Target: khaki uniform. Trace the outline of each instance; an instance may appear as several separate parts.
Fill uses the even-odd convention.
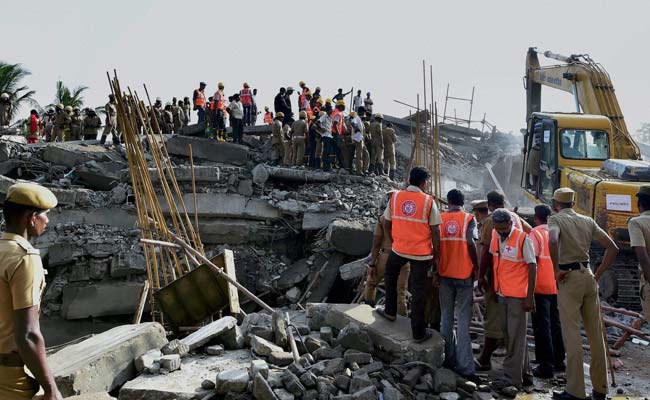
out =
[[[305,120],[299,119],[292,124],[291,132],[292,154],[292,161],[291,165],[297,166],[301,166],[304,164],[305,144],[308,132],[308,128],[307,124]]]
[[[0,126],[4,126],[9,125],[10,121],[10,117],[12,110],[12,106],[11,102],[8,101],[0,100]]]
[[[392,247],[392,239],[389,232],[384,231],[382,224],[384,220],[383,215],[376,224],[374,232],[375,237],[381,236],[381,248],[376,261],[375,266],[376,273],[373,279],[369,276],[365,283],[364,294],[364,298],[366,302],[374,304],[376,296],[376,289],[378,285],[384,278],[386,263]],[[407,316],[407,297],[408,283],[410,272],[410,265],[406,264],[400,271],[397,283],[397,313],[403,316]]]
[[[39,251],[33,248],[29,242],[21,236],[4,232],[0,241],[0,354],[19,360],[18,351],[14,335],[14,311],[39,305],[45,285],[45,277]],[[23,399],[31,399],[39,389],[38,383],[26,374],[22,366],[12,366],[0,365],[0,398],[4,400]]]
[[[174,133],[179,134],[183,125],[183,112],[181,107],[179,106],[172,106],[173,121]]]
[[[161,127],[163,134],[170,134],[172,133],[173,125],[173,115],[171,111],[163,110],[162,114],[163,118],[163,123]]]
[[[83,140],[97,140],[98,131],[101,126],[101,119],[96,115],[92,116],[88,116],[84,118],[83,123]]]
[[[384,162],[383,167],[385,172],[397,169],[396,168],[395,145],[397,140],[394,128],[384,128],[382,131],[382,135],[384,148],[384,152],[383,154],[384,158]]]
[[[283,135],[282,128],[282,122],[276,119],[272,124],[272,144],[274,149],[275,155],[275,159],[279,164],[283,159],[284,153],[284,149],[282,135]]]
[[[370,165],[374,165],[377,166],[382,165],[383,169],[383,154],[384,150],[383,137],[382,130],[383,132],[383,124],[376,121],[371,123],[369,128],[370,136],[371,136]]]
[[[55,120],[54,135],[58,141],[65,141],[69,140],[69,134],[71,119],[70,115],[62,110],[55,115]]]
[[[106,139],[109,134],[113,134],[114,138],[117,134],[117,112],[116,105],[108,101],[105,106],[105,110],[106,114],[104,131],[102,134],[102,144]]]
[[[632,218],[628,221],[628,227],[630,238],[630,247],[643,247],[650,255],[650,211],[645,211],[640,216]],[[649,324],[650,322],[650,284],[641,271],[640,274],[640,297],[644,315]]]
[[[81,140],[83,120],[82,116],[79,114],[73,114],[71,117],[70,130],[71,128],[71,140]]]
[[[592,218],[578,214],[569,207],[550,217],[548,221],[549,232],[557,232],[559,236],[559,266],[578,262],[581,269],[570,271],[564,281],[558,283],[558,303],[564,343],[567,351],[566,390],[569,394],[581,398],[586,398],[584,375],[582,340],[580,329],[580,321],[582,320],[587,336],[591,351],[590,376],[594,390],[601,393],[608,393],[607,376],[606,349],[603,339],[598,285],[589,266],[589,251],[592,241],[607,235]]]
[[[283,165],[290,166],[292,162],[293,157],[292,148],[291,133],[290,128],[288,129],[286,128],[290,125],[285,125],[283,128],[282,138],[283,140],[283,150],[284,154],[283,161]]]

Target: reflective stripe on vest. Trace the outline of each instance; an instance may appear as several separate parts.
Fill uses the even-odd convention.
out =
[[[242,105],[252,105],[252,98],[250,89],[243,89],[241,90],[240,91],[240,96]]]
[[[199,107],[204,107],[206,103],[206,101],[205,94],[199,90],[198,89],[194,91],[197,93],[196,99],[194,101],[194,106]]]
[[[445,212],[441,214],[442,223],[440,227],[440,253],[439,276],[457,279],[466,279],[470,277],[473,269],[473,265],[467,245],[467,230],[470,222],[473,218],[472,214],[461,211]]]
[[[343,129],[343,115],[339,110],[335,108],[332,112],[331,116],[332,122],[332,126],[331,130],[333,133],[337,133],[340,135],[344,134]],[[334,121],[337,116],[339,117],[339,121]]]
[[[429,220],[433,197],[422,192],[411,192],[406,190],[402,190],[395,193],[390,201],[391,205],[391,215],[393,244],[392,248],[397,252],[403,254],[417,256],[430,256],[433,252]]]
[[[216,102],[216,109],[219,110],[225,111],[224,96],[222,91],[218,90],[214,95],[213,97],[213,101]]]
[[[553,263],[550,256],[549,243],[549,237],[548,230],[541,226],[536,226],[529,234],[529,238],[535,242],[539,250],[539,254],[537,257],[537,277],[535,289],[535,294],[546,294],[550,295],[557,294],[557,286],[555,278]]]
[[[504,296],[516,298],[526,298],[528,289],[528,266],[523,257],[523,242],[527,235],[521,230],[514,229],[505,245],[503,255],[500,251],[499,246],[499,234],[493,229],[490,248],[490,252],[493,256],[494,291]]]

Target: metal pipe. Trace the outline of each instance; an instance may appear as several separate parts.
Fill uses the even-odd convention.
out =
[[[569,63],[573,63],[576,61],[573,56],[569,57],[551,52],[552,51],[546,51],[543,53],[545,57],[557,60],[562,62]]]

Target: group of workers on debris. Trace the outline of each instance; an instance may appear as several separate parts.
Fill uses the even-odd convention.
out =
[[[574,211],[575,193],[571,188],[559,188],[554,193],[552,207],[538,204],[534,209],[534,227],[505,207],[504,195],[496,191],[488,192],[486,200],[472,201],[472,213],[464,211],[464,194],[458,189],[449,190],[446,197],[447,210],[440,213],[433,195],[424,192],[430,175],[424,168],[411,169],[407,189],[389,192],[385,200],[386,207],[376,223],[363,294],[365,303],[375,306],[377,285],[385,280],[385,306],[376,308],[376,312],[388,321],[396,321],[397,315],[410,316],[413,340],[422,343],[432,336],[429,327],[439,330],[445,341],[445,366],[470,380],[480,381],[475,372],[492,370],[491,356],[502,344],[506,350],[503,368],[508,383],[519,389],[533,385],[533,377],[552,379],[557,372],[566,372],[566,389],[553,394],[554,398],[567,400],[588,398],[585,390],[581,322],[587,336],[591,351],[590,372],[593,399],[605,399],[607,392],[607,360],[597,281],[612,264],[618,252],[616,244],[593,220]],[[646,320],[650,318],[650,186],[641,186],[637,196],[637,204],[641,215],[630,219],[628,225],[631,242],[641,267],[641,299]],[[475,281],[485,303],[484,342],[478,359],[473,356],[470,329],[473,312]],[[537,367],[531,370],[527,347],[527,330],[529,313],[533,326]],[[601,263],[592,273],[589,252],[593,240],[606,250]],[[411,294],[409,314],[406,290]]]

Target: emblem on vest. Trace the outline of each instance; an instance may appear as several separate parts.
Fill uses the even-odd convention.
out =
[[[417,208],[415,202],[411,200],[408,200],[401,204],[401,210],[404,215],[408,217],[411,217],[416,214]]]
[[[504,248],[504,255],[511,257],[515,257],[516,255],[516,251],[517,249],[509,245],[506,245]]]
[[[448,221],[445,225],[445,231],[448,237],[449,236],[458,236],[459,232],[460,232],[460,228],[459,224],[455,221]]]

